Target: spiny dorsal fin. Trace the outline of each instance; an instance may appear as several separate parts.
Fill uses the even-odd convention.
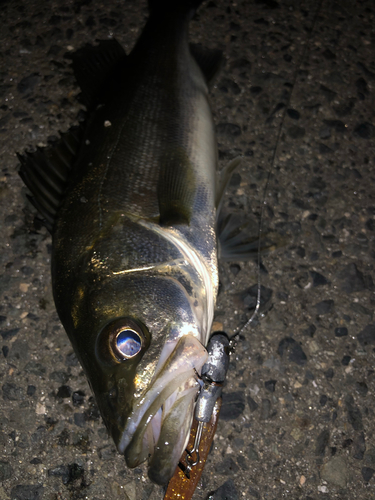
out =
[[[120,44],[115,39],[98,41],[98,45],[95,46],[88,44],[66,57],[72,58],[72,65],[76,79],[82,91],[82,101],[88,109],[93,107],[97,104],[99,104],[103,89],[107,80],[110,80],[113,73],[125,63],[126,59],[126,55],[124,50]]]
[[[222,51],[215,49],[207,49],[198,44],[189,43],[190,50],[202,72],[205,78],[208,85],[210,86],[224,64],[225,61],[223,55]]]
[[[185,224],[189,225],[195,196],[196,183],[189,159],[185,151],[180,147],[175,149],[170,149],[160,160],[160,172],[157,193],[159,203],[160,219],[160,225],[169,226],[179,224]]]
[[[60,139],[56,143],[45,148],[39,148],[34,152],[27,152],[23,155],[17,154],[19,160],[21,164],[19,171],[20,176],[32,194],[28,198],[41,215],[44,224],[50,232],[52,232],[56,214],[62,200],[69,175],[71,169],[79,149],[82,135],[82,128],[78,126],[73,126],[65,133],[60,134]]]

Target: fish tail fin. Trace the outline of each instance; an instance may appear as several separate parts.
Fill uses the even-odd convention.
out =
[[[167,11],[171,12],[176,11],[183,12],[191,17],[192,17],[200,5],[205,0],[148,0],[149,9],[151,14],[158,13]]]

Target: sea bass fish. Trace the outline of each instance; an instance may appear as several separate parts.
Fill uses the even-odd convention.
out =
[[[208,96],[208,82],[219,66],[221,57],[218,51],[203,52],[188,44],[188,24],[201,0],[167,1],[149,0],[150,16],[136,45],[128,57],[115,39],[83,48],[72,56],[74,69],[89,115],[83,131],[71,128],[54,147],[21,156],[21,176],[32,193],[32,201],[38,209],[53,237],[52,264],[53,293],[58,314],[87,376],[105,423],[120,453],[124,454],[128,467],[135,467],[148,459],[150,479],[159,484],[166,484],[172,475],[188,440],[196,397],[200,389],[199,374],[207,358],[206,346],[210,335],[218,286],[218,247],[216,229],[218,205],[234,164],[230,165],[220,176],[217,172],[217,147]]]

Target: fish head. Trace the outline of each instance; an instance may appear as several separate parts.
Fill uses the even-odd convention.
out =
[[[78,308],[77,328],[83,330],[74,334],[74,342],[94,393],[104,421],[120,453],[124,454],[128,467],[135,467],[148,459],[149,477],[158,484],[166,484],[172,475],[189,438],[195,401],[200,388],[198,375],[207,358],[207,352],[201,341],[200,325],[194,308],[196,304],[177,280],[166,277],[148,275],[140,277],[125,275],[89,283]]]

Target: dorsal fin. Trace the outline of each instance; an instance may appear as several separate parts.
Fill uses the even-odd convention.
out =
[[[19,160],[21,164],[19,174],[22,179],[32,194],[28,198],[38,211],[43,219],[43,223],[52,234],[55,217],[63,196],[68,179],[70,171],[77,155],[81,141],[82,133],[82,128],[78,126],[73,126],[65,133],[60,133],[61,137],[56,143],[45,148],[39,148],[34,152],[27,152],[23,155],[17,154]]]
[[[83,128],[75,126],[70,128],[66,133],[60,134],[60,139],[54,144],[45,148],[38,148],[34,153],[27,152],[23,155],[17,154],[21,164],[19,174],[33,195],[28,197],[40,214],[47,229],[52,233],[56,214],[64,194],[70,171],[76,159],[83,134]],[[105,85],[106,79],[110,81],[115,72],[126,59],[126,55],[120,44],[114,40],[100,41],[97,46],[88,45],[67,56],[72,59],[73,69],[78,83],[82,90],[82,99],[87,108],[91,108],[100,102]]]
[[[66,57],[72,58],[72,66],[77,81],[82,91],[82,103],[89,109],[100,103],[103,89],[107,80],[110,81],[112,74],[126,62],[126,55],[124,50],[120,44],[115,39],[98,41],[98,45],[95,46],[88,44]]]

